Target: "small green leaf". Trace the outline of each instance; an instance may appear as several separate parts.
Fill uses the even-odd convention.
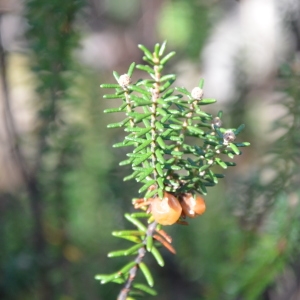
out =
[[[140,131],[140,132],[135,136],[140,137],[144,135],[150,131],[151,131],[151,127],[147,127],[149,128],[145,128]]]
[[[133,284],[133,287],[136,289],[138,289],[149,294],[149,295],[156,296],[157,294],[157,292],[153,289],[143,284],[135,283],[137,284]]]
[[[138,138],[134,135],[128,135],[130,136],[126,136],[125,139],[126,140],[135,142],[139,144],[141,144],[145,142],[145,139],[139,138]]]
[[[164,190],[165,186],[163,189],[159,189],[157,190],[158,192],[158,197],[161,199],[163,199],[164,195]]]
[[[170,102],[166,102],[163,98],[159,98],[155,100],[157,101],[156,102],[162,106],[162,107],[167,109],[169,108],[171,104]]]
[[[121,166],[127,165],[132,163],[133,159],[129,158],[131,159],[124,160],[119,163],[120,167]]]
[[[207,190],[204,184],[202,183],[204,182],[198,182],[198,192],[199,190],[200,194],[207,195]]]
[[[173,80],[173,83],[175,81],[176,77],[176,75],[174,74],[167,74],[169,75],[165,75],[160,78],[160,82],[162,82],[168,80]]]
[[[223,169],[227,169],[227,166],[225,162],[224,162],[219,158],[215,158],[216,163],[222,167]]]
[[[130,270],[131,269],[136,266],[136,264],[133,260],[133,262],[131,262],[127,264],[119,271],[117,273],[115,276],[115,278],[117,278],[124,274],[128,273]]]
[[[163,65],[171,58],[177,53],[174,51],[173,51],[171,52],[165,56],[165,57],[161,59],[160,64]]]
[[[152,246],[151,252],[154,257],[156,260],[159,266],[160,265],[162,267],[164,266],[164,262],[163,258],[158,250],[155,246]]]
[[[169,113],[173,115],[175,115],[175,117],[182,116],[182,115],[181,111],[177,110],[175,110],[169,109]]]
[[[116,274],[116,273],[112,274],[108,274],[110,275],[102,274],[97,274],[95,277],[96,280],[100,280],[102,285],[103,284],[104,284],[111,281],[115,278]]]
[[[149,145],[151,144],[151,140],[147,140],[139,146],[133,150],[133,154],[134,153],[140,152],[139,151],[144,149]]]
[[[163,94],[161,98],[164,99],[165,99],[172,95],[174,91],[174,89],[170,88],[172,89],[169,89]]]
[[[124,123],[123,125],[123,122],[119,122],[117,123],[112,123],[107,125],[107,128],[119,128],[123,127]]]
[[[133,91],[138,92],[145,95],[149,95],[149,92],[148,91],[138,87],[135,85],[128,85],[128,89]]]
[[[124,177],[123,181],[127,181],[132,179],[136,177],[139,173],[140,171],[135,170],[132,174],[125,177]]]
[[[217,102],[217,100],[215,99],[203,99],[200,101],[198,101],[198,105],[206,105],[211,104]]]
[[[169,128],[169,129],[166,130],[160,134],[161,137],[165,139],[171,139],[171,134],[174,133],[174,130],[173,130]]]
[[[243,129],[244,131],[245,126],[246,125],[242,124],[234,131],[235,135],[238,135]]]
[[[162,56],[164,52],[166,47],[166,43],[168,42],[164,41],[161,46],[159,52],[159,57],[161,57]]]
[[[236,155],[240,155],[241,153],[237,146],[235,144],[231,143],[227,146],[229,146],[231,148]]]
[[[166,163],[169,164],[173,164],[175,160],[175,158],[171,158],[167,160]]]
[[[155,74],[155,71],[147,65],[137,65],[136,68],[144,71],[148,73]]]
[[[178,101],[181,97],[182,99],[182,95],[174,95],[166,98],[163,99],[166,101],[171,102],[171,101],[175,103],[178,103],[177,99]],[[182,102],[182,101],[183,100],[179,101]]]
[[[127,213],[123,216],[125,216],[125,218],[133,224],[140,230],[144,232],[148,231],[147,230],[147,229],[141,222],[130,215],[130,214]]]
[[[123,250],[113,251],[109,253],[108,252],[108,257],[110,258],[112,257],[127,256],[131,254],[133,254],[139,249],[145,245],[142,243],[139,244],[135,245],[127,249]]]
[[[234,159],[234,154],[229,152],[227,152],[227,154],[229,158]]]
[[[120,110],[119,106],[118,108],[114,108],[106,109],[105,108],[104,113],[113,113],[119,112],[123,112],[127,111],[123,109]]]
[[[162,149],[165,149],[166,147],[166,145],[163,140],[159,135],[156,140],[159,145]]]
[[[127,74],[130,76],[128,77],[132,77],[132,76],[135,66],[135,62],[131,63],[131,64],[129,68]]]
[[[175,79],[169,79],[166,83],[159,88],[160,92],[163,92],[168,88],[174,83]]]
[[[193,126],[187,126],[187,128],[190,132],[195,133],[199,135],[204,135],[204,131],[203,130]]]
[[[158,190],[156,189],[152,190],[148,190],[145,195],[144,197],[147,199],[148,199],[155,195],[156,193],[157,195]],[[155,181],[152,182],[155,183]]]
[[[164,173],[162,167],[160,163],[156,163],[155,167],[157,172],[159,176],[163,177],[164,175]]]
[[[210,150],[203,156],[207,159],[209,159],[214,157],[215,155],[215,153],[211,150]]]
[[[183,88],[179,87],[177,87],[174,89],[188,96],[192,95],[190,93],[186,88],[182,87]]]
[[[124,141],[122,142],[120,142],[113,145],[112,147],[115,148],[130,146],[134,145],[136,143]]]
[[[215,176],[218,178],[223,178],[226,177],[222,174],[219,174],[215,173]]]
[[[153,56],[149,49],[148,49],[143,45],[139,44],[138,46],[144,53],[147,58],[151,61],[153,61]]]
[[[139,193],[141,193],[145,191],[152,185],[157,181],[154,180],[150,180],[144,184],[139,190]]]
[[[135,212],[137,213],[132,213],[131,216],[135,218],[148,218],[149,216],[149,214],[145,212]]]
[[[125,281],[125,279],[121,278],[116,278],[111,281],[118,284],[123,284]]]
[[[180,142],[180,144],[183,140],[183,137],[181,136],[171,136],[168,138],[172,141]]]
[[[140,238],[136,236],[116,236],[116,237],[128,240],[134,243],[140,243],[142,242],[141,238]]]
[[[103,88],[118,88],[121,87],[117,84],[101,84],[100,87]]]
[[[112,235],[117,237],[124,236],[144,236],[145,234],[145,232],[143,232],[136,230],[123,230],[121,231],[114,231],[113,230]],[[132,213],[131,216],[131,217],[135,217]],[[142,214],[147,214],[145,215],[149,216],[148,214],[144,213]]]
[[[150,252],[152,248],[153,244],[153,237],[150,235],[148,235],[146,239],[146,248],[148,252]]]
[[[155,126],[159,131],[163,131],[164,129],[164,125],[158,121],[155,122]]]
[[[154,49],[155,57],[159,57],[160,44],[158,43],[156,43],[154,47]]]
[[[199,172],[201,172],[210,168],[212,166],[208,164],[205,165],[203,165],[199,170]]]
[[[133,160],[135,161],[132,162],[132,166],[136,166],[140,165],[140,164],[148,159],[152,154],[153,153],[149,152],[147,153],[146,153],[140,157]]]
[[[169,127],[175,130],[181,130],[182,129],[182,125],[172,124],[170,124]]]
[[[224,162],[228,165],[226,166],[236,166],[236,163],[234,162]]]
[[[158,107],[156,110],[161,116],[165,116],[168,115],[168,112],[163,108]]]
[[[163,159],[163,155],[160,149],[156,149],[155,152],[156,157],[158,161],[160,164],[164,164],[165,162],[164,157]]]
[[[115,71],[113,71],[113,75],[118,83],[119,79],[120,75]]]
[[[210,139],[206,139],[208,140],[205,140],[205,144],[208,144],[213,146],[217,146],[218,144],[218,143]]]
[[[138,159],[142,157],[145,153],[144,151],[140,151],[140,153],[127,153],[126,155],[131,158],[134,159]]]
[[[153,65],[154,67],[155,63],[151,60],[150,60],[145,56],[143,56],[142,59],[147,63],[150,65]]]
[[[217,178],[211,170],[208,170],[207,173],[215,184],[219,183],[218,182],[218,179]]]
[[[163,189],[164,189],[164,179],[162,177],[158,177],[160,178],[157,178],[157,182],[160,188]]]
[[[141,100],[139,101],[135,101],[135,103],[133,105],[134,108],[138,107],[147,106],[151,105],[152,103],[152,101],[149,101]]]
[[[185,153],[181,151],[177,151],[173,150],[173,152],[172,150],[170,154],[173,156],[178,156],[180,157]]]
[[[151,174],[153,173],[154,169],[155,168],[150,167],[152,168],[145,169],[144,172],[142,172],[140,173],[138,178],[136,178],[136,181],[139,182],[143,181],[146,178]]]
[[[145,119],[152,115],[151,111],[150,113],[139,114],[139,115],[134,118],[135,122],[137,123],[143,120],[144,119]]]
[[[154,281],[149,269],[148,268],[145,263],[141,262],[139,265],[140,268],[145,277],[146,280],[149,286],[152,287],[154,285]]]
[[[250,146],[250,143],[248,142],[245,142],[241,143],[236,143],[234,144],[238,147],[246,147]]]
[[[204,83],[204,79],[200,79],[198,86],[202,89],[203,89]]]
[[[181,167],[176,165],[172,165],[169,167],[173,170],[177,171],[181,170]]]
[[[102,98],[107,99],[120,99],[124,98],[124,94],[107,94],[102,96],[104,97]]]

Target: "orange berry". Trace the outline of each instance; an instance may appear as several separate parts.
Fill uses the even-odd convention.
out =
[[[200,196],[198,195],[194,197],[193,194],[189,193],[185,193],[184,195],[183,193],[181,204],[183,212],[184,215],[189,217],[192,218],[193,218],[204,213],[206,209],[206,205],[204,199]]]
[[[163,225],[171,225],[177,222],[181,215],[182,209],[181,205],[176,197],[169,193],[165,192],[164,194],[164,198],[162,199],[157,197],[152,199],[151,204],[151,212],[156,222]]]

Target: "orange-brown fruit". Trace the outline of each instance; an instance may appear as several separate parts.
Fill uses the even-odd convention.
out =
[[[157,197],[152,199],[151,204],[151,212],[155,221],[163,225],[171,225],[177,222],[181,215],[182,209],[181,205],[176,197],[169,193],[165,192],[164,194],[164,198],[162,199]]]
[[[189,216],[187,217],[193,218],[204,213],[206,209],[206,205],[204,200],[201,196],[197,195],[193,196],[194,195],[190,193],[186,193],[182,195],[181,200],[182,198],[181,204],[184,216]]]

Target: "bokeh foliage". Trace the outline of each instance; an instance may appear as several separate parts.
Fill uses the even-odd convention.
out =
[[[26,54],[35,77],[37,118],[37,126],[30,137],[22,136],[18,143],[25,148],[28,138],[35,136],[33,146],[36,152],[31,152],[26,161],[28,182],[14,191],[1,192],[0,231],[1,252],[0,263],[0,298],[9,300],[28,299],[115,299],[116,292],[113,286],[100,286],[93,278],[100,269],[104,272],[120,268],[121,262],[108,260],[105,254],[114,248],[123,247],[109,234],[113,228],[126,228],[123,213],[129,209],[131,198],[135,196],[138,186],[133,182],[122,183],[122,178],[129,174],[129,169],[120,170],[118,163],[121,157],[125,159],[125,152],[119,149],[111,150],[111,144],[122,141],[124,137],[122,131],[109,132],[105,127],[110,120],[103,113],[105,106],[98,84],[107,81],[107,73],[90,70],[80,65],[72,52],[78,45],[80,33],[74,22],[84,7],[84,1],[53,1],[31,0],[26,3],[29,27],[28,36],[30,52]],[[157,299],[247,299],[265,299],[273,287],[284,286],[283,274],[290,269],[299,280],[297,272],[299,248],[299,122],[300,108],[299,71],[286,64],[278,80],[280,90],[284,95],[277,105],[285,108],[286,115],[268,126],[279,133],[276,139],[260,150],[261,158],[251,154],[240,171],[229,176],[209,193],[207,200],[207,213],[200,219],[192,220],[188,228],[176,226],[167,231],[173,236],[173,242],[178,254],[174,257],[164,252],[165,269],[153,266],[156,283],[155,287],[159,292]],[[177,0],[169,2],[162,7],[156,27],[161,39],[169,39],[182,58],[196,60],[208,30],[207,23],[209,8],[198,1]],[[110,6],[110,19],[117,23],[130,25],[130,18],[139,11],[136,7],[126,10],[118,20],[121,5]],[[257,132],[251,129],[257,121],[247,122],[246,137],[252,144],[257,143]],[[238,118],[233,113],[230,120],[235,126]],[[239,103],[243,116],[247,117],[243,103]],[[177,35],[176,26],[186,30]],[[265,174],[274,174],[266,179]]]

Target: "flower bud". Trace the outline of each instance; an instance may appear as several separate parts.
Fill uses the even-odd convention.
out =
[[[131,79],[129,75],[128,74],[124,74],[120,76],[118,81],[119,85],[123,87],[123,88],[127,88],[127,86],[131,83]]]
[[[234,132],[230,130],[226,131],[223,135],[223,141],[224,145],[227,145],[232,142],[236,139],[236,136]]]
[[[199,87],[195,87],[191,92],[191,96],[194,98],[192,99],[201,100],[203,96],[203,90]]]

